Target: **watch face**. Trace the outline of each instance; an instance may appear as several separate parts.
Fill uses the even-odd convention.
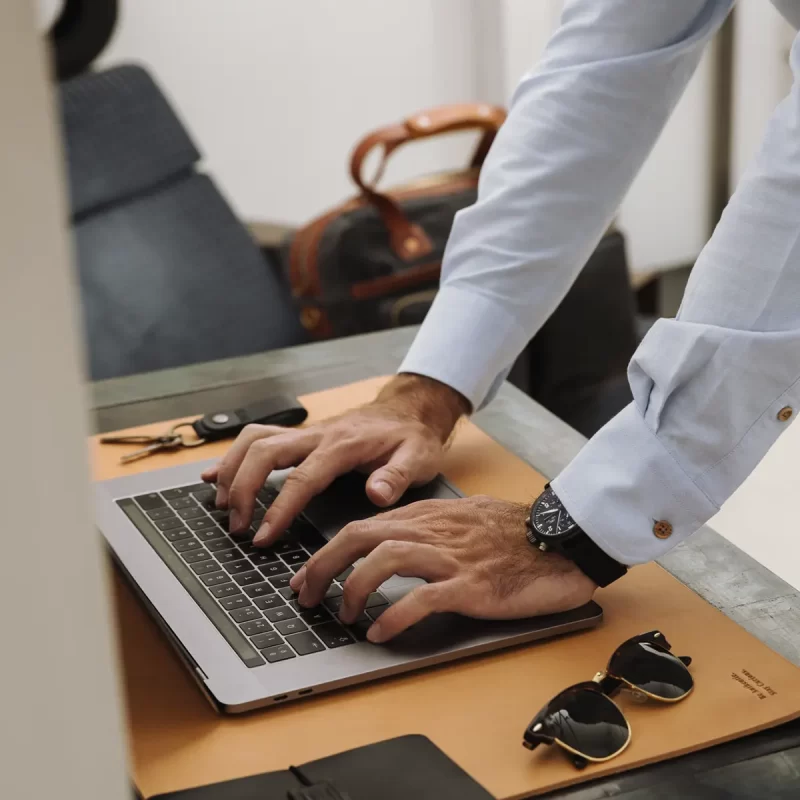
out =
[[[575,522],[552,490],[548,490],[540,496],[534,506],[531,521],[534,529],[539,536],[551,538],[563,536],[577,526]]]

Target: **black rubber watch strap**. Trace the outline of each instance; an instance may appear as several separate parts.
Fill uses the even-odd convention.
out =
[[[559,550],[572,561],[595,583],[600,587],[605,587],[626,574],[627,567],[614,559],[603,550],[582,530],[578,528],[574,535],[560,543]]]

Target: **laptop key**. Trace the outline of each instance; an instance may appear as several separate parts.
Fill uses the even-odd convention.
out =
[[[241,594],[241,589],[233,583],[229,583],[221,586],[215,587],[210,590],[212,595],[218,599],[221,599],[236,595]]]
[[[279,588],[278,592],[282,597],[288,601],[296,597],[296,593],[288,586],[285,587],[280,589]]]
[[[169,501],[169,505],[174,509],[179,510],[197,507],[195,501],[190,497],[178,497],[180,498],[173,499]]]
[[[183,556],[184,561],[189,564],[197,563],[210,560],[212,557],[210,553],[203,549],[195,549],[184,553]]]
[[[331,611],[335,613],[339,611],[343,602],[343,596],[337,596],[324,601],[325,606]]]
[[[253,567],[248,561],[243,559],[241,560],[230,562],[223,565],[226,571],[230,574],[235,576],[236,575],[252,571]]]
[[[227,611],[232,611],[250,606],[251,604],[250,600],[242,594],[220,600],[220,605]]]
[[[142,494],[133,498],[143,510],[147,511],[158,508],[166,507],[167,505],[163,498],[157,493]]]
[[[198,575],[205,575],[214,572],[221,571],[222,567],[214,561],[207,561],[197,564],[192,564],[191,569]]]
[[[252,571],[254,572],[247,572],[235,575],[234,580],[241,586],[249,586],[263,582],[263,577],[258,572]]]
[[[216,527],[205,530],[199,530],[195,531],[198,538],[205,542],[221,539],[226,536],[220,528]],[[230,546],[234,546],[232,542]]]
[[[269,583],[277,589],[283,589],[289,586],[289,583],[293,575],[288,574],[269,578]]]
[[[249,596],[253,598],[259,598],[274,594],[275,590],[269,583],[259,583],[254,585],[246,587],[244,591]]]
[[[243,633],[249,636],[252,636],[273,631],[272,625],[264,619],[258,619],[243,623],[240,627]]]
[[[215,553],[216,558],[220,563],[224,564],[241,560],[245,558],[243,553],[237,548],[227,549]]]
[[[299,550],[294,552],[282,555],[281,557],[285,563],[293,566],[305,563],[310,558],[309,554],[302,550]]]
[[[281,645],[283,642],[280,636],[275,631],[259,633],[251,637],[251,641],[254,646],[259,649],[272,648]],[[242,626],[243,631],[245,626]]]
[[[287,565],[277,562],[262,566],[259,568],[263,575],[269,578],[279,575],[292,572]]]
[[[286,606],[283,600],[278,594],[273,594],[263,597],[254,598],[254,604],[263,611],[273,608]]]
[[[343,584],[346,580],[353,571],[354,567],[349,565],[343,572],[336,576],[336,580]]]
[[[184,487],[187,493],[196,496],[203,493],[212,492],[213,495],[213,490],[208,483],[199,483],[190,486]]]
[[[266,513],[266,509],[262,507],[258,507],[253,511],[252,520],[255,521],[262,521]]]
[[[342,627],[334,622],[322,625],[316,626],[314,632],[328,648],[335,648],[348,645],[354,643],[353,637]]]
[[[325,647],[311,631],[304,632],[288,636],[286,640],[298,654],[302,656],[313,653],[325,651]]]
[[[257,493],[258,500],[266,506],[271,505],[278,496],[278,490],[271,486],[266,486]]]
[[[186,520],[206,517],[206,512],[195,505],[193,507],[187,508],[182,508],[178,510],[178,515],[181,519]]]
[[[308,626],[313,626],[333,621],[333,618],[327,610],[321,606],[314,607],[316,608],[301,610],[300,613],[300,617]]]
[[[296,618],[294,619],[286,620],[275,623],[275,627],[278,632],[285,636],[306,631],[307,627],[300,619]]]
[[[213,519],[220,525],[227,529],[229,520],[229,512],[225,510],[220,509],[209,512],[209,516]]]
[[[268,620],[274,624],[286,620],[295,618],[295,613],[285,605],[280,607],[268,609],[264,611],[264,615]]]
[[[238,623],[242,623],[261,618],[260,612],[252,606],[249,606],[244,608],[240,608],[231,612],[231,618]]]
[[[202,518],[198,519],[188,520],[187,524],[191,529],[196,531],[212,529],[217,527],[216,523],[205,514]]]
[[[284,644],[273,648],[264,649],[260,651],[261,653],[268,662],[273,663],[297,657],[293,651],[289,646]]]
[[[175,550],[182,553],[201,549],[202,544],[194,538],[190,536],[190,537],[181,539],[174,543]]]
[[[343,592],[341,586],[333,582],[325,594],[325,599],[328,600],[342,596]]]
[[[236,544],[227,537],[222,536],[207,543],[208,550],[216,553],[219,552],[236,548]],[[198,534],[199,538],[204,539],[204,534],[207,532],[199,532]]]
[[[170,500],[178,498],[188,496],[190,487],[177,487],[171,489],[165,490],[161,492],[162,496],[167,500]]]
[[[357,641],[367,641],[367,633],[372,624],[372,620],[368,619],[366,621],[358,620],[348,627],[348,631],[355,637]]]
[[[162,507],[153,509],[146,512],[148,517],[152,520],[158,520],[176,516],[170,508],[166,507]]]
[[[376,620],[389,608],[389,604],[380,605],[368,608],[367,611],[368,616],[370,616],[372,620]]]
[[[263,549],[255,548],[249,553],[249,558],[252,563],[257,566],[261,566],[273,563],[279,563],[279,559],[271,549]]]
[[[223,571],[220,572],[208,574],[200,576],[200,579],[203,584],[208,587],[213,587],[232,582],[229,575]]]
[[[372,592],[368,597],[364,606],[368,609],[374,606],[383,605],[389,603],[381,594],[377,592]]]
[[[155,521],[155,524],[158,529],[163,532],[173,529],[183,527],[183,521],[175,516],[168,518]]]
[[[278,541],[273,547],[275,552],[280,555],[297,551],[302,550],[302,546],[296,541],[289,539]]]
[[[174,543],[174,542],[191,537],[191,532],[183,526],[181,528],[177,528],[166,531],[163,532],[165,538],[169,541]]]

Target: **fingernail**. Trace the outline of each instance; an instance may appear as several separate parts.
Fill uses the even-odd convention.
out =
[[[367,633],[367,638],[370,642],[375,643],[381,643],[383,640],[383,632],[379,623],[375,622],[369,629]]]
[[[378,480],[372,485],[373,492],[386,502],[390,502],[393,496],[393,491],[391,486],[386,481]]]
[[[266,542],[269,536],[270,532],[270,528],[268,523],[264,523],[258,531],[255,536],[253,540],[254,545],[258,546]]]
[[[242,520],[240,515],[237,510],[233,510],[230,514],[229,521],[229,527],[232,532],[239,532],[242,527]]]
[[[289,585],[296,593],[303,584],[305,580],[306,569],[304,565],[290,580]]]
[[[228,496],[227,491],[223,488],[218,486],[215,503],[218,508],[223,508],[227,506]]]

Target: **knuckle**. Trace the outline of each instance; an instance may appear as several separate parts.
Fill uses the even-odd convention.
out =
[[[259,438],[250,445],[249,452],[260,458],[267,457],[274,449],[275,445],[270,438]]]
[[[375,552],[384,558],[392,562],[402,561],[408,554],[412,545],[404,541],[393,539],[388,539],[378,545]]]
[[[239,435],[240,437],[250,439],[263,435],[265,426],[255,423],[250,423],[244,427]]]

